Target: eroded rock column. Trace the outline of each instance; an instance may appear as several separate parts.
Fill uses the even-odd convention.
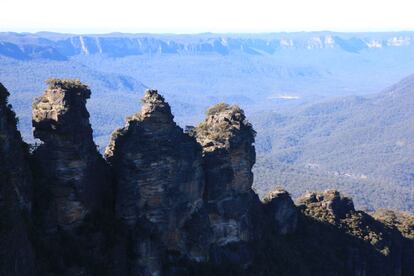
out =
[[[105,252],[100,252],[106,243],[102,228],[105,223],[112,220],[111,213],[113,206],[109,167],[97,150],[92,137],[92,130],[89,120],[89,114],[86,108],[86,102],[92,93],[87,86],[75,80],[48,80],[48,87],[41,97],[36,98],[33,104],[33,118],[34,136],[41,140],[41,144],[34,152],[33,162],[36,182],[35,191],[35,213],[40,239],[46,249],[44,253],[52,256],[45,256],[50,263],[47,267],[74,273],[92,273],[91,270],[99,268],[99,262],[104,262]]]
[[[117,215],[129,232],[129,245],[133,240],[132,253],[129,257],[130,261],[130,270],[156,274],[161,272],[161,261],[168,262],[165,258],[173,255],[177,257],[186,256],[193,259],[203,259],[206,253],[203,244],[208,240],[198,241],[201,235],[191,236],[192,220],[197,221],[201,224],[209,222],[199,219],[199,210],[202,206],[202,195],[204,188],[204,177],[202,167],[201,147],[174,122],[170,107],[156,90],[147,90],[143,98],[141,111],[128,118],[125,127],[117,130],[113,133],[110,143],[105,152],[106,157],[112,166],[116,176],[116,209]]]
[[[204,196],[213,233],[213,245],[219,249],[212,251],[211,262],[231,262],[246,265],[251,261],[252,252],[246,244],[254,239],[255,233],[254,212],[258,210],[260,203],[256,194],[252,191],[253,175],[251,169],[255,162],[255,153],[254,142],[255,132],[246,119],[243,111],[237,106],[232,106],[222,103],[209,108],[205,121],[195,128],[193,133],[203,148],[204,171],[206,175],[206,187]]]

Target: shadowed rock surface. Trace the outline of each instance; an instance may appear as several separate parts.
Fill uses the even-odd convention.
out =
[[[343,271],[347,275],[411,275],[413,272],[413,265],[406,265],[406,258],[410,256],[405,254],[403,244],[408,245],[410,244],[395,227],[391,227],[376,220],[368,214],[362,211],[358,211],[354,210],[352,199],[342,195],[337,190],[327,190],[320,193],[310,193],[298,199],[305,216],[326,224],[330,228],[337,229],[336,237],[329,246],[342,253],[347,262],[340,265],[338,264],[338,271]],[[323,227],[319,227],[321,236],[324,237],[326,231]],[[328,246],[321,242],[321,248]],[[327,235],[333,235],[327,232]]]
[[[403,251],[402,254],[402,275],[407,275],[414,274],[414,217],[411,213],[390,210],[384,209],[380,209],[371,214],[375,219],[385,224],[390,228],[397,230],[401,233],[404,238],[402,244]]]
[[[100,217],[110,221],[113,202],[111,198],[111,180],[109,169],[104,160],[97,150],[92,138],[92,130],[89,120],[89,114],[86,108],[86,101],[90,96],[91,92],[87,86],[75,80],[48,80],[49,86],[41,97],[35,99],[33,106],[33,117],[34,137],[39,139],[43,142],[33,151],[33,164],[36,182],[35,189],[35,214],[39,232],[39,239],[43,247],[40,255],[44,254],[45,261],[50,262],[44,270],[48,271],[51,267],[57,273],[87,273],[91,266],[106,254],[91,251],[100,251],[105,244],[103,233],[97,221]]]
[[[202,206],[202,196],[204,189],[204,176],[202,167],[201,148],[194,139],[188,135],[174,122],[170,107],[156,90],[147,90],[143,98],[141,111],[127,119],[126,126],[114,132],[105,153],[107,159],[112,166],[116,176],[116,212],[118,217],[130,231],[139,231],[146,234],[131,233],[131,240],[138,240],[134,251],[137,255],[130,258],[130,262],[136,267],[131,269],[137,272],[143,269],[147,273],[160,273],[162,266],[162,258],[166,258],[166,252],[172,253],[179,257],[184,256],[200,260],[206,258],[207,248],[190,243],[194,237],[185,229],[188,224]],[[209,240],[199,240],[200,244]],[[206,217],[204,223],[209,223]],[[151,236],[157,237],[155,241]]]
[[[297,227],[298,217],[298,211],[295,205],[288,192],[282,189],[280,189],[270,192],[262,199],[264,212],[268,216],[266,219],[266,223],[272,224],[276,230],[278,234],[284,235],[294,233]]]
[[[0,238],[0,275],[30,275],[34,269],[35,262],[32,245],[29,240],[28,225],[31,213],[32,197],[32,178],[28,163],[28,149],[27,145],[23,143],[21,136],[16,127],[17,121],[15,114],[8,103],[9,92],[0,82]]]

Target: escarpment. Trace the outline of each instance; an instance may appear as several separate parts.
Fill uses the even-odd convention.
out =
[[[23,143],[21,136],[16,127],[17,119],[8,102],[9,91],[0,83],[0,275],[30,275],[34,269],[34,257],[32,245],[29,240],[29,229],[28,224],[31,215],[32,199],[32,178],[28,163],[28,150],[27,145]]]
[[[8,91],[0,84],[0,275],[315,275],[353,275],[414,276],[413,258],[414,248],[414,215],[381,209],[371,214],[356,210],[351,199],[334,190],[308,193],[294,202],[287,191],[281,188],[274,190],[260,199],[251,188],[253,181],[252,168],[255,162],[254,131],[240,107],[223,104],[218,104],[209,109],[203,122],[186,133],[176,124],[169,105],[156,90],[145,91],[140,111],[128,118],[124,127],[114,131],[103,158],[97,150],[93,140],[86,103],[91,93],[88,87],[75,80],[50,80],[48,89],[33,103],[33,118],[34,134],[41,142],[29,151],[16,128],[16,119],[7,102]]]

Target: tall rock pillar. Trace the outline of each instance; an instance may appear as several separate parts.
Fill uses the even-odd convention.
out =
[[[255,162],[255,153],[254,142],[255,132],[246,119],[243,110],[237,106],[221,103],[208,109],[205,120],[195,128],[193,132],[197,140],[203,148],[204,171],[206,175],[206,186],[204,197],[207,206],[209,218],[213,232],[214,240],[213,244],[218,248],[212,255],[212,263],[216,260],[227,260],[236,263],[248,265],[251,259],[250,250],[243,245],[253,240],[255,235],[254,218],[253,212],[260,204],[258,197],[251,188],[253,181],[253,174],[251,170]],[[237,252],[232,253],[234,248]]]
[[[89,88],[76,80],[48,80],[49,86],[41,97],[36,98],[33,104],[33,118],[34,136],[42,141],[40,145],[34,152],[34,170],[36,182],[35,189],[35,213],[40,231],[40,239],[44,241],[45,255],[51,254],[50,267],[56,266],[56,271],[71,271],[71,273],[81,273],[98,267],[99,260],[104,256],[104,252],[90,252],[94,250],[99,251],[104,244],[101,228],[104,220],[110,220],[110,213],[113,206],[109,169],[105,161],[97,150],[92,137],[92,130],[89,120],[89,114],[86,108],[86,101],[91,95]]]
[[[156,274],[161,273],[161,263],[167,263],[172,256],[179,258],[184,256],[195,259],[203,259],[205,254],[200,243],[193,240],[200,238],[192,236],[190,228],[201,228],[193,227],[195,223],[208,223],[197,219],[202,203],[202,195],[204,188],[204,177],[202,167],[201,147],[197,143],[194,138],[188,135],[173,121],[170,106],[156,90],[147,90],[143,98],[141,111],[127,119],[125,127],[117,130],[113,133],[110,143],[105,152],[107,159],[112,166],[116,179],[116,213],[129,234],[127,243],[131,246],[128,266],[131,274],[138,273]]]

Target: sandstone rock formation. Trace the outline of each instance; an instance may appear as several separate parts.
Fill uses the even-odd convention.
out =
[[[266,224],[274,225],[275,231],[278,234],[282,235],[291,234],[295,232],[297,227],[298,219],[298,211],[295,205],[288,192],[282,189],[280,189],[270,192],[262,198],[264,212],[266,215]]]
[[[249,266],[253,258],[248,243],[254,240],[259,229],[255,228],[254,213],[258,210],[260,203],[258,197],[252,190],[253,176],[251,169],[255,162],[255,156],[254,141],[255,133],[251,125],[246,119],[243,111],[238,107],[221,103],[209,108],[206,114],[206,119],[193,130],[194,135],[203,148],[204,171],[206,176],[206,187],[204,193],[204,198],[213,234],[213,248],[211,258],[211,262],[222,263],[229,262],[238,264],[245,267]]]
[[[356,211],[350,198],[343,196],[336,190],[327,190],[321,193],[310,193],[298,199],[304,214],[308,217],[329,225],[335,229],[335,233],[329,233],[334,239],[330,241],[330,246],[341,250],[344,254],[342,258],[346,259],[347,263],[343,265],[343,269],[347,274],[358,275],[409,275],[413,272],[412,268],[402,264],[406,258],[401,242],[404,239],[401,234],[397,229],[390,228],[376,220],[368,214],[362,211]],[[319,231],[322,236],[326,232],[333,232],[319,225]]]
[[[219,245],[224,245],[229,242],[245,240],[249,240],[248,225],[247,219],[248,205],[246,205],[252,195],[251,187],[253,182],[253,176],[251,169],[255,162],[255,151],[253,146],[255,133],[251,126],[246,120],[244,113],[239,107],[221,103],[214,106],[208,110],[206,119],[194,130],[194,134],[198,142],[202,145],[203,149],[204,170],[206,175],[206,186],[204,194],[204,198],[209,207],[209,216],[215,233],[216,241]],[[236,213],[231,214],[234,210]]]
[[[414,216],[408,213],[391,210],[383,209],[379,209],[371,214],[375,219],[385,224],[389,228],[398,230],[403,237],[402,242],[402,252],[401,271],[401,275],[414,275]]]
[[[371,214],[356,210],[351,199],[334,190],[310,193],[298,199],[298,207],[284,189],[278,189],[266,195],[260,200],[251,188],[253,180],[252,167],[255,163],[254,130],[239,107],[221,103],[209,109],[206,118],[200,125],[185,132],[174,123],[169,105],[156,90],[148,90],[144,95],[141,111],[127,119],[126,126],[115,131],[105,153],[109,165],[98,152],[92,138],[92,132],[85,104],[91,91],[77,80],[50,80],[48,90],[33,103],[33,117],[34,135],[43,142],[31,154],[16,128],[17,121],[7,102],[8,91],[0,84],[0,275],[311,275],[353,275],[414,276],[414,215],[381,209]]]
[[[8,103],[8,99],[9,94],[5,87],[0,83],[0,238],[0,275],[30,275],[34,269],[35,262],[33,249],[29,239],[28,223],[30,219],[32,200],[32,180],[27,158],[28,157],[27,146],[23,142],[21,136],[16,127],[17,120],[13,111]]]
[[[348,213],[348,215],[355,211],[354,206],[352,199],[342,195],[336,190],[327,190],[321,193],[311,192],[306,194],[298,199],[299,204],[303,204],[307,206],[318,207],[321,208],[311,208],[311,210],[327,210],[331,216],[335,219],[344,219]]]
[[[75,80],[48,80],[49,86],[41,97],[35,99],[33,106],[33,118],[34,136],[42,141],[39,147],[34,150],[33,162],[36,182],[35,189],[35,212],[36,220],[45,249],[45,254],[51,254],[57,259],[49,262],[56,262],[57,269],[68,270],[74,267],[72,273],[86,273],[87,268],[81,264],[87,260],[69,264],[71,259],[86,255],[91,259],[90,250],[97,250],[105,244],[97,241],[103,239],[101,229],[84,230],[89,227],[96,228],[98,218],[102,217],[111,220],[111,210],[113,205],[109,169],[104,160],[97,150],[92,138],[92,130],[89,120],[89,114],[86,108],[86,101],[90,96],[91,92],[87,86]],[[54,242],[61,245],[64,240],[68,248],[52,245]],[[82,230],[84,235],[79,235]]]
[[[147,90],[143,98],[141,111],[127,119],[126,126],[114,132],[105,153],[107,159],[112,166],[116,177],[116,214],[130,230],[133,240],[137,240],[135,259],[139,259],[138,264],[147,273],[160,273],[163,259],[167,251],[176,255],[201,260],[205,258],[207,248],[195,244],[186,228],[202,207],[202,196],[204,189],[204,176],[202,168],[201,147],[174,122],[170,107],[156,90]],[[139,233],[150,233],[155,239],[145,235]],[[201,244],[208,241],[199,240]]]

